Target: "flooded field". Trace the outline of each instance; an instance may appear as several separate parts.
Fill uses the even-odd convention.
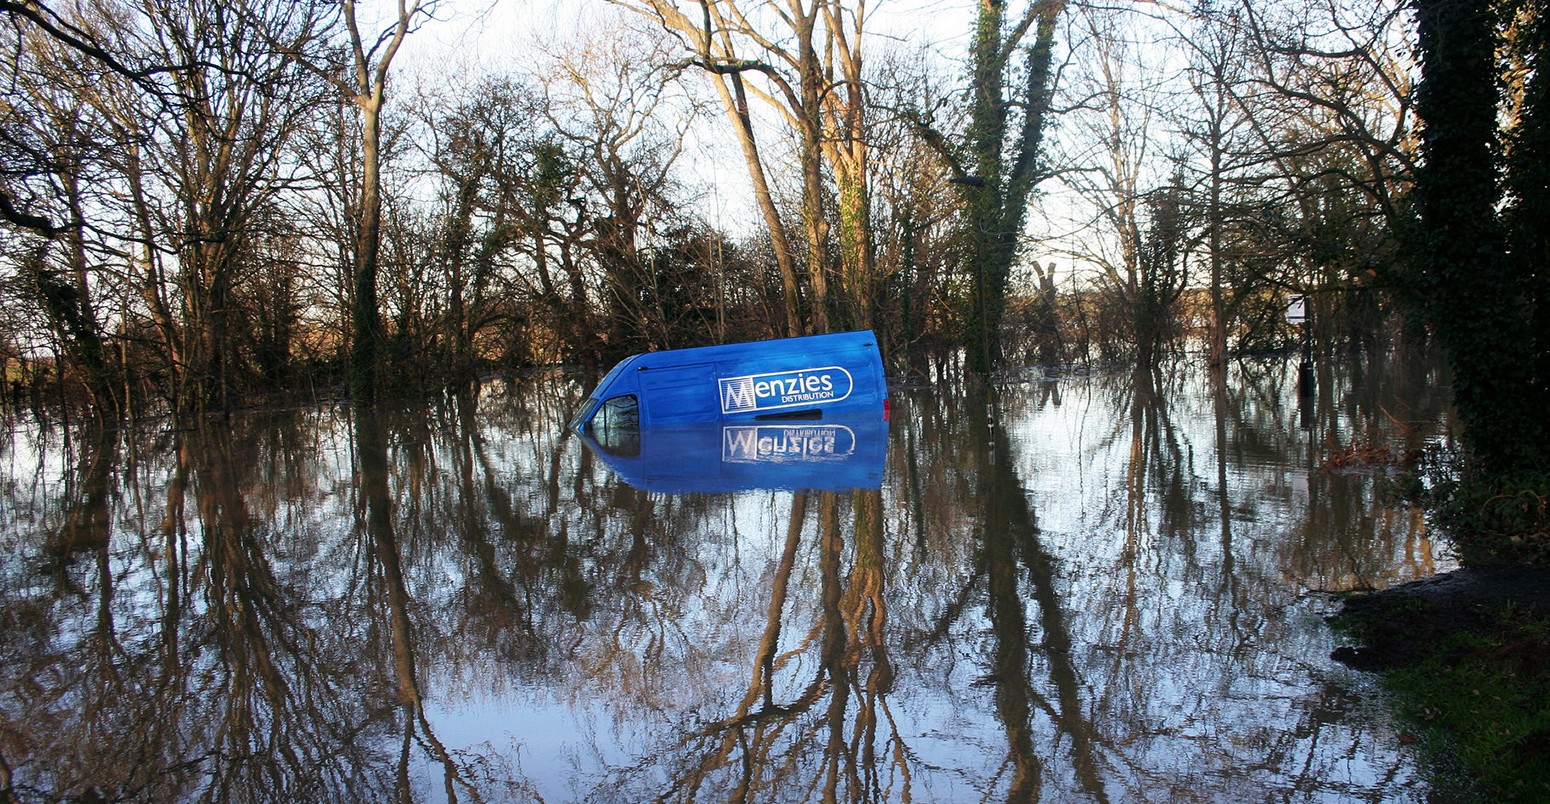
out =
[[[1387,495],[1387,460],[1447,439],[1447,386],[1428,360],[1398,353],[1320,371],[1313,395],[1300,396],[1296,363],[1242,363],[1219,385],[1188,363],[1010,382],[985,391],[943,381],[895,388],[887,425],[797,421],[778,431],[716,432],[701,444],[586,444],[563,429],[589,384],[560,372],[486,385],[478,396],[366,416],[341,407],[251,414],[176,431],[163,422],[97,435],[15,420],[0,444],[0,766],[17,799],[472,801],[1425,801],[1428,783],[1368,680],[1327,658],[1339,639],[1321,622],[1334,591],[1399,583],[1452,566],[1416,511]]]

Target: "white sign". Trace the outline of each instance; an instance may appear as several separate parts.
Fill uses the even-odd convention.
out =
[[[1304,295],[1299,294],[1291,297],[1287,305],[1286,318],[1289,323],[1302,323],[1307,320],[1306,303],[1306,299]]]

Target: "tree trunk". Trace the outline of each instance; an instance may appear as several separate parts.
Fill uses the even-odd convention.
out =
[[[828,288],[828,275],[831,270],[828,244],[829,228],[823,207],[822,141],[821,102],[824,80],[813,44],[816,6],[808,16],[798,21],[797,27],[800,71],[801,107],[800,123],[804,229],[808,240],[808,275],[812,292],[811,331],[818,334],[830,332]]]
[[[466,176],[460,178],[453,210],[447,224],[448,230],[442,249],[449,283],[448,333],[451,362],[448,379],[453,384],[460,387],[472,382],[476,376],[471,330],[468,323],[465,267],[468,259],[472,227],[472,210],[478,186],[477,177]]]
[[[1417,0],[1416,5],[1423,73],[1416,108],[1424,123],[1421,140],[1424,163],[1417,180],[1424,275],[1432,286],[1432,319],[1449,354],[1454,373],[1454,401],[1464,426],[1463,438],[1479,469],[1491,475],[1533,465],[1542,460],[1545,441],[1542,413],[1533,406],[1531,334],[1520,287],[1508,270],[1496,217],[1498,193],[1494,150],[1497,131],[1495,17],[1490,3],[1479,0]]]
[[[352,335],[350,378],[352,399],[358,404],[373,405],[377,402],[382,331],[377,285],[381,233],[380,142],[380,114],[383,98],[383,88],[379,83],[374,92],[356,99],[363,115],[361,209],[356,233],[354,269],[352,279],[353,293],[351,309]]]
[[[799,286],[794,258],[763,167],[751,121],[746,92],[740,75],[734,73],[724,80],[720,75],[713,76],[713,83],[736,133],[753,186],[756,201],[769,233],[772,249],[781,274],[786,336],[802,335]],[[727,88],[725,80],[732,81],[732,89]]]
[[[985,375],[996,369],[1001,359],[1000,329],[1011,272],[1032,189],[1040,177],[1037,162],[1050,105],[1053,84],[1052,63],[1055,24],[1065,4],[1059,0],[1036,7],[1020,29],[1030,24],[1035,28],[1034,43],[1027,49],[1028,67],[1019,102],[1025,114],[1015,142],[1008,142],[1011,104],[1004,99],[1010,54],[1017,51],[1003,39],[1004,3],[981,2],[971,53],[972,87],[968,144],[974,176],[964,177],[960,187],[968,208],[970,307],[966,319],[965,341],[969,371]]]
[[[1219,115],[1222,86],[1217,83],[1219,104],[1214,110],[1210,137],[1210,162],[1208,210],[1209,242],[1210,302],[1212,315],[1208,362],[1213,371],[1218,371],[1225,365],[1227,349],[1227,322],[1222,273],[1222,229],[1224,225],[1222,202],[1223,168],[1223,133]]]

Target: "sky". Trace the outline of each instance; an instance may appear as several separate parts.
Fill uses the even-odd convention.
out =
[[[437,20],[416,33],[405,47],[406,60],[438,60],[447,56],[494,68],[513,58],[520,60],[525,50],[570,38],[619,13],[619,8],[606,0],[449,0],[441,5]],[[935,45],[946,55],[960,55],[966,47],[976,0],[874,0],[868,4],[869,28],[874,36],[912,45]],[[372,0],[378,6],[389,6],[381,0]]]

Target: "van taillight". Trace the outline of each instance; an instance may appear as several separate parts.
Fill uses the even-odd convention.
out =
[[[883,405],[883,421],[890,421],[891,411],[891,400],[885,398]]]

